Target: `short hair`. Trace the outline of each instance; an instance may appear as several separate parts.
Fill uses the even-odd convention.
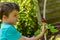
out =
[[[9,16],[9,13],[13,11],[14,9],[18,11],[19,11],[19,6],[15,3],[7,2],[4,2],[0,3],[0,18],[1,20],[3,15]]]

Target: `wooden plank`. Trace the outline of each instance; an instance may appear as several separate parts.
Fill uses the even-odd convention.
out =
[[[46,11],[46,15],[45,13],[46,17],[47,23],[51,24],[60,23],[60,0],[48,0],[47,2]],[[40,12],[42,16],[43,12],[44,0],[38,0],[39,2],[40,11],[42,12]]]

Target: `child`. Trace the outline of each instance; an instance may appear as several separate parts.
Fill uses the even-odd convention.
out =
[[[35,37],[28,38],[23,36],[22,35],[22,34],[18,32],[14,26],[14,25],[17,21],[18,17],[19,7],[17,4],[8,2],[4,2],[0,4],[0,18],[2,21],[0,31],[0,40],[39,40],[43,35],[46,30],[44,28],[44,24],[42,27],[42,32],[38,35]]]

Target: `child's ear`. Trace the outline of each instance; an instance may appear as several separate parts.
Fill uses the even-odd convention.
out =
[[[3,15],[2,19],[6,19],[8,17],[5,15]]]

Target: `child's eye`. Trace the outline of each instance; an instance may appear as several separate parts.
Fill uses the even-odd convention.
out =
[[[17,15],[13,15],[16,17],[17,17]]]
[[[13,15],[16,16],[18,15]]]

